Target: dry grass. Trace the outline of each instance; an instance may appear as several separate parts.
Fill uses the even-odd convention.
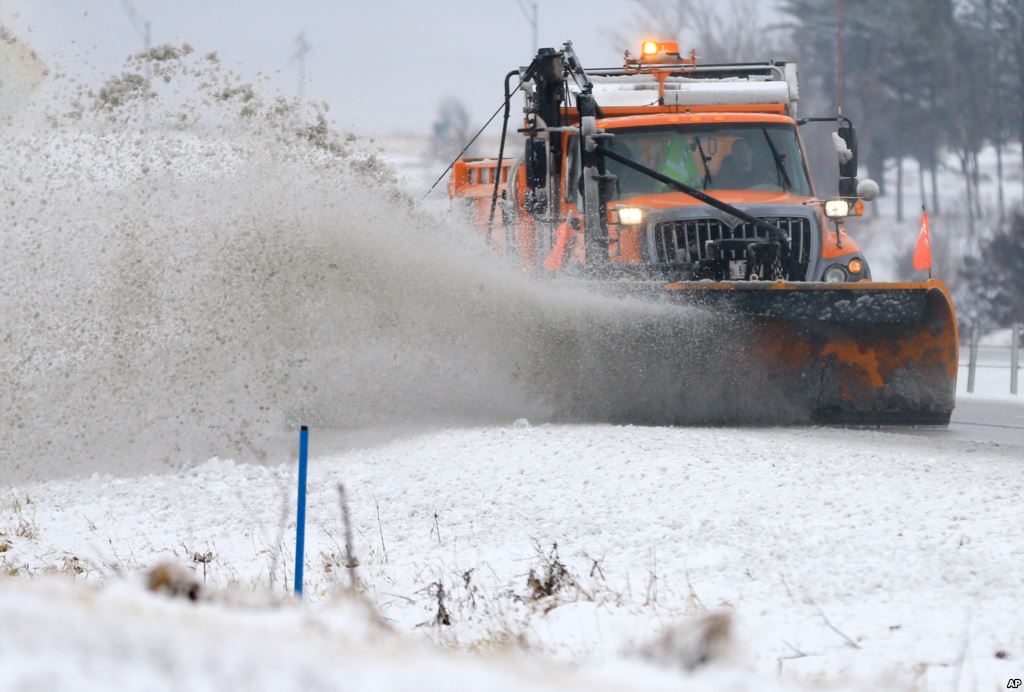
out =
[[[581,586],[576,578],[561,560],[559,556],[557,543],[553,543],[549,552],[545,553],[541,550],[539,545],[535,546],[536,551],[541,563],[538,569],[531,568],[527,577],[527,592],[526,600],[542,604],[546,613],[558,605],[558,596],[568,591],[574,592],[577,597],[581,597],[587,600],[593,600],[593,596]]]
[[[433,618],[417,625],[417,627],[430,626],[440,627],[453,625],[446,601],[447,596],[442,579],[427,586],[426,592],[431,598],[435,599],[436,605],[436,612]]]
[[[333,578],[339,569],[344,569],[346,566],[345,559],[340,551],[321,551],[320,556],[321,564],[323,571],[328,578]]]
[[[41,571],[42,574],[49,575],[60,575],[75,578],[81,575],[87,574],[90,570],[86,562],[74,555],[67,553],[61,557],[59,562],[45,566]]]
[[[156,565],[146,574],[146,588],[150,591],[156,593],[162,593],[175,597],[182,597],[192,601],[198,601],[202,589],[201,585],[192,571],[174,562],[166,561]]]
[[[518,652],[530,651],[531,647],[527,638],[522,631],[515,631],[510,627],[506,625],[491,630],[484,636],[476,639],[464,647],[468,653],[496,653],[513,651]]]
[[[215,560],[215,554],[210,550],[203,552],[189,550],[183,545],[187,554],[193,565],[201,565],[204,586],[207,582],[207,565]]]
[[[10,530],[11,534],[16,537],[28,540],[35,540],[38,536],[38,529],[33,515],[26,517],[26,507],[31,504],[31,500],[27,495],[23,500],[18,497],[12,497],[6,502],[7,508],[13,516],[13,523]]]
[[[64,557],[59,572],[73,576],[77,576],[87,572],[87,568],[81,559],[73,555],[68,555]]]
[[[671,667],[681,668],[690,671],[722,655],[728,649],[731,640],[732,616],[727,612],[712,612],[668,628],[657,638],[641,648],[638,653],[644,658]]]
[[[7,577],[15,577],[19,575],[21,571],[21,566],[11,564],[8,560],[6,555],[0,555],[0,575]]]

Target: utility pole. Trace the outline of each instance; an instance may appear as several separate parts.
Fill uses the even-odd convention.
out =
[[[291,58],[298,63],[298,76],[297,95],[300,100],[304,97],[304,87],[306,79],[306,57],[311,51],[311,46],[306,39],[304,30],[295,38],[295,52]]]
[[[843,73],[844,47],[843,43],[844,33],[844,13],[843,0],[837,0],[837,36],[836,47],[837,51],[836,68],[836,93],[837,113],[840,118],[842,116],[843,98]]]
[[[516,0],[527,22],[531,25],[532,33],[532,54],[536,56],[539,46],[538,34],[539,28],[539,15],[538,0]]]
[[[151,24],[149,20],[144,18],[137,9],[131,0],[121,0],[122,7],[133,27],[143,40],[144,48],[148,51],[151,47]]]
[[[132,0],[121,0],[122,8],[133,27],[142,40],[146,54],[148,54],[151,48],[151,22],[140,13]],[[145,60],[144,73],[148,83],[152,77],[152,65],[151,60]],[[150,109],[149,101],[147,100],[144,106],[144,112],[147,119],[149,119]]]

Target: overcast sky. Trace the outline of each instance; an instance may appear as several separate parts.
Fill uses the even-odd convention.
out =
[[[142,48],[142,39],[124,7],[132,4],[151,23],[153,44],[188,41],[200,52],[218,51],[223,63],[246,74],[266,72],[279,90],[292,96],[297,90],[297,64],[292,59],[297,35],[304,31],[312,50],[307,59],[306,96],[326,100],[339,127],[362,134],[427,133],[440,100],[450,94],[465,102],[474,123],[482,123],[502,101],[502,77],[510,69],[529,62],[532,46],[531,29],[517,0],[369,0],[0,0],[0,19],[52,67],[108,74],[117,72],[125,56]],[[612,46],[606,31],[632,25],[633,4],[625,0],[540,0],[539,45],[553,47],[571,38],[586,67],[618,65],[624,48],[635,49],[645,36],[636,36],[636,46]]]

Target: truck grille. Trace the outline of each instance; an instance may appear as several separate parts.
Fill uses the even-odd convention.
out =
[[[676,220],[656,222],[654,229],[654,240],[657,262],[661,264],[690,264],[707,259],[706,242],[717,240],[769,240],[769,233],[743,221],[732,228],[716,218],[697,219]],[[807,217],[763,217],[765,221],[786,231],[790,238],[790,248],[791,264],[800,276],[789,276],[790,279],[799,280],[804,278],[810,254],[811,222]],[[745,253],[740,249],[723,249],[721,259],[730,260],[745,259]]]

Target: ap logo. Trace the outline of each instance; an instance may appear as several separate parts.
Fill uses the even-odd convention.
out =
[[[1022,687],[1022,680],[1018,678],[1011,678],[1007,684],[1007,689],[1016,689]]]

